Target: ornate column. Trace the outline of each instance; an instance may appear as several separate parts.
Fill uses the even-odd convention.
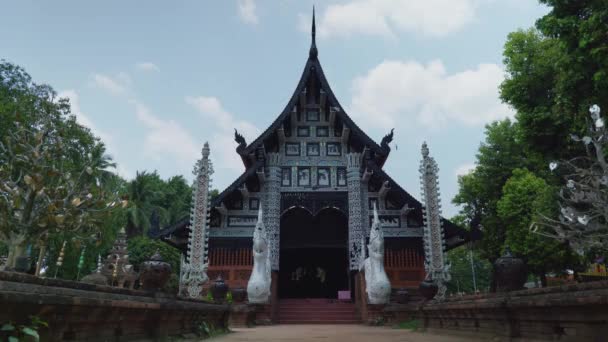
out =
[[[194,298],[198,298],[202,290],[202,286],[208,279],[206,272],[208,265],[208,245],[209,237],[208,232],[210,211],[209,206],[210,202],[209,198],[210,180],[212,169],[209,159],[209,155],[210,151],[208,143],[205,143],[202,152],[202,159],[198,161],[195,167],[197,173],[194,185],[193,197],[190,218],[190,232],[188,240],[188,247],[186,259],[182,259],[181,272],[182,276],[180,280],[180,289],[186,288],[189,297]]]
[[[349,226],[349,244],[350,266],[350,270],[358,270],[361,262],[361,255],[363,251],[363,242],[364,234],[362,222],[363,218],[362,211],[362,186],[360,170],[361,162],[361,153],[346,153],[347,161],[347,174],[348,196],[348,206],[349,216],[348,220]]]
[[[264,221],[267,231],[269,242],[271,269],[275,271],[279,270],[280,234],[280,202],[281,198],[280,187],[281,178],[280,157],[280,153],[267,153],[266,165],[268,172],[264,188],[266,201],[264,209],[265,212]]]
[[[450,279],[449,266],[445,261],[445,242],[443,229],[441,219],[441,207],[439,193],[438,172],[438,168],[437,164],[433,158],[429,156],[429,150],[425,142],[422,146],[422,159],[419,171],[421,175],[422,199],[424,206],[423,211],[425,224],[423,237],[424,243],[425,265],[425,269],[427,273],[427,279],[430,279],[436,283],[439,289],[437,299],[442,300],[445,296],[446,284]]]

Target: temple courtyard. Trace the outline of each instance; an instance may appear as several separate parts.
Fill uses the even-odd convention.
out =
[[[450,342],[481,341],[488,339],[480,339],[471,337],[441,336],[428,333],[421,333],[403,329],[396,329],[389,327],[377,327],[362,325],[276,325],[274,326],[263,326],[252,328],[247,328],[233,329],[232,333],[215,338],[212,340],[225,342],[248,341],[328,341],[355,342],[367,342],[372,341],[376,342],[395,341],[437,342],[441,341]]]

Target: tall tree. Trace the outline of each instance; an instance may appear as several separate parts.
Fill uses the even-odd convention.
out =
[[[58,231],[71,234],[88,234],[100,226],[107,215],[118,203],[114,194],[103,191],[101,174],[111,165],[103,144],[87,129],[79,125],[71,114],[68,99],[58,99],[53,89],[45,85],[36,85],[22,68],[3,62],[0,66],[0,115],[3,138],[0,144],[0,237],[8,243],[9,251],[7,267],[13,267],[18,256],[22,255],[27,245],[35,244]]]
[[[551,8],[550,12],[538,20],[535,29],[514,32],[509,35],[504,52],[507,77],[501,86],[501,98],[517,110],[516,117],[522,128],[522,135],[531,148],[543,153],[549,159],[568,159],[582,152],[577,145],[571,143],[567,138],[570,133],[582,133],[586,128],[587,110],[594,103],[608,109],[608,38],[605,34],[608,30],[608,2],[601,0],[540,0]]]
[[[529,228],[531,223],[538,219],[540,215],[551,216],[555,214],[555,205],[557,198],[555,188],[550,186],[547,182],[525,169],[515,169],[511,177],[503,187],[503,195],[497,204],[498,214],[505,224],[506,232],[504,244],[510,247],[514,254],[524,259],[531,273],[536,274],[541,280],[542,285],[546,287],[546,272],[562,272],[569,266],[575,266],[577,259],[566,245],[555,240],[531,232]]]
[[[152,204],[154,199],[158,195],[153,186],[155,179],[155,174],[149,174],[145,171],[141,172],[137,172],[135,177],[127,186],[127,196],[129,203],[126,213],[127,217],[126,228],[127,237],[130,238],[141,235],[150,228],[150,218],[154,209],[156,209],[164,215],[166,211],[162,208],[156,207]]]
[[[453,200],[454,204],[459,204],[463,206],[462,212],[468,219],[479,218],[484,234],[483,240],[479,242],[480,256],[492,262],[502,254],[504,240],[506,236],[505,224],[497,211],[497,203],[502,196],[503,186],[511,176],[513,169],[535,163],[534,159],[525,155],[525,147],[520,138],[518,125],[507,119],[506,120],[494,122],[486,126],[486,141],[479,146],[476,168],[470,173],[459,177],[459,191]]]
[[[516,110],[515,123],[495,123],[487,127],[485,143],[481,145],[477,158],[477,167],[472,173],[459,179],[460,191],[454,199],[455,203],[463,205],[462,213],[470,217],[480,217],[485,237],[480,245],[480,254],[491,261],[498,257],[506,241],[511,241],[513,249],[531,254],[533,267],[541,256],[533,254],[542,251],[545,245],[527,229],[537,213],[529,211],[537,205],[537,198],[529,194],[541,189],[539,178],[549,188],[556,189],[562,181],[550,172],[548,165],[553,160],[566,160],[585,153],[585,148],[569,139],[570,134],[576,133],[580,135],[586,131],[587,109],[592,102],[604,105],[608,99],[608,16],[608,2],[601,0],[540,0],[551,8],[549,13],[537,21],[535,29],[517,31],[510,34],[505,45],[504,58],[507,76],[500,88],[501,98]],[[514,169],[529,169],[530,175],[513,174]],[[550,212],[557,210],[557,201],[547,203],[551,208]],[[518,211],[521,215],[513,217],[507,209]],[[572,260],[569,256],[556,253],[556,257]],[[528,248],[538,242],[540,249]]]
[[[191,192],[191,188],[187,183],[183,176],[174,176],[165,181],[155,172],[149,173],[145,171],[141,172],[137,172],[136,177],[128,183],[126,196],[129,200],[129,206],[127,210],[127,225],[126,229],[128,237],[140,236],[150,228],[150,219],[154,210],[159,216],[160,224],[167,225],[174,223],[188,214],[190,210]]]

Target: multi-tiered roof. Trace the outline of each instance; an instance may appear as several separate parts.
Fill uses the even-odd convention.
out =
[[[266,153],[278,151],[280,145],[295,129],[292,122],[293,114],[301,113],[301,108],[308,107],[312,104],[319,104],[319,109],[336,132],[342,136],[342,140],[351,152],[359,152],[363,154],[362,174],[369,175],[368,182],[372,188],[386,188],[386,198],[400,208],[409,208],[411,217],[422,226],[422,204],[402,188],[382,169],[391,151],[389,144],[394,136],[392,131],[384,137],[379,144],[367,135],[348,115],[334,94],[326,78],[318,56],[314,11],[313,9],[312,38],[307,61],[297,86],[285,108],[263,133],[248,145],[244,139],[235,129],[235,140],[238,144],[236,151],[242,159],[245,169],[242,175],[216,197],[211,204],[212,210],[216,210],[233,198],[240,196],[243,189],[252,192],[260,191],[264,169]],[[469,240],[469,234],[448,221],[444,220],[448,248],[452,248]],[[185,217],[177,223],[160,231],[150,234],[155,237],[183,234],[189,223],[188,217]]]

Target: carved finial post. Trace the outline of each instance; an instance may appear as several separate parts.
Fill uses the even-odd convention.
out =
[[[437,164],[433,158],[429,156],[429,150],[425,141],[422,146],[421,150],[422,154],[422,159],[420,167],[423,206],[423,212],[425,223],[423,239],[424,241],[425,263],[425,270],[427,274],[427,278],[435,282],[439,289],[437,299],[441,300],[445,298],[446,284],[450,279],[449,266],[446,262],[445,253],[445,244],[442,224],[441,219],[441,208],[439,192],[438,173],[438,168]]]
[[[185,260],[182,258],[182,275],[180,279],[180,291],[185,287],[188,296],[192,298],[196,298],[200,297],[203,284],[209,279],[206,273],[208,265],[208,245],[209,237],[208,233],[210,209],[209,207],[210,203],[209,192],[211,182],[210,178],[212,171],[209,159],[210,149],[206,141],[202,150],[202,158],[197,164],[196,176],[194,187],[190,223],[190,232],[188,240],[188,250]]]

